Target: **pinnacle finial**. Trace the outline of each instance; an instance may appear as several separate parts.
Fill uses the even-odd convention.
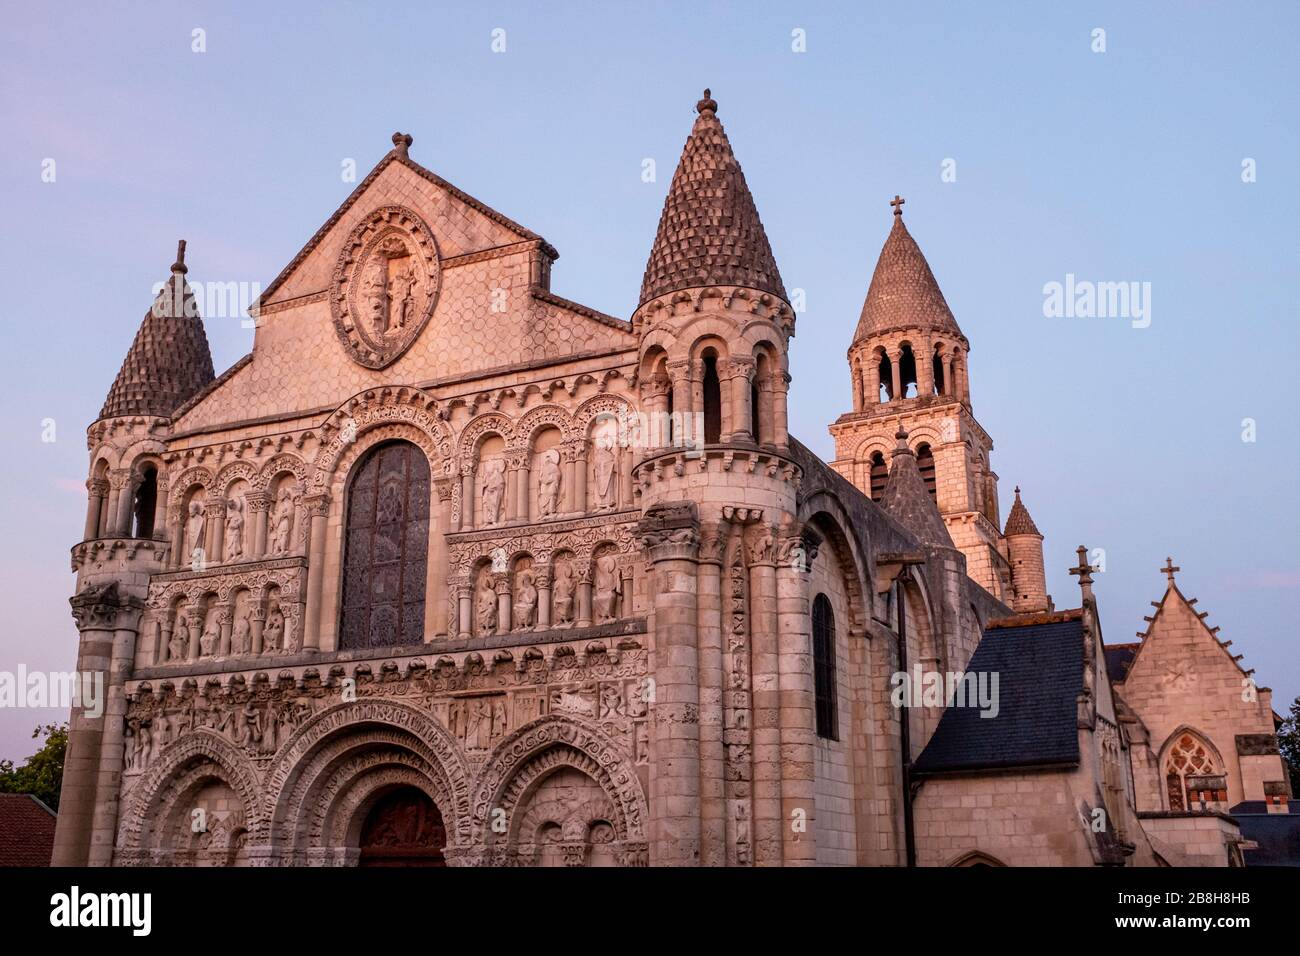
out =
[[[177,257],[171,268],[173,274],[179,273],[183,274],[187,272],[187,267],[185,263],[186,240],[182,239],[178,241]]]
[[[1018,498],[1021,492],[1020,486],[1016,485],[1014,489],[1014,493]]]
[[[902,217],[902,207],[906,200],[897,194],[896,194],[893,200],[891,200],[889,204],[893,207],[893,215],[896,217]]]
[[[696,107],[698,113],[702,114],[707,111],[716,115],[718,104],[711,96],[711,90],[706,88],[703,94],[703,98],[697,102]]]
[[[1166,565],[1160,569],[1167,577],[1169,585],[1173,586],[1175,582],[1174,577],[1174,573],[1181,571],[1181,568],[1172,564],[1172,558],[1167,555]]]
[[[403,158],[407,158],[409,148],[413,143],[413,137],[408,133],[394,132],[391,138],[391,140],[398,155]]]
[[[1079,583],[1085,600],[1092,598],[1092,573],[1098,569],[1087,563],[1087,548],[1081,544],[1077,549],[1079,561],[1078,566],[1069,570],[1070,575],[1079,577]]]

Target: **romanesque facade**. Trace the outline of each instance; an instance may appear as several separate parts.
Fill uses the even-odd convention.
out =
[[[972,414],[965,339],[901,216],[901,198],[849,352],[855,407],[832,426],[838,457],[826,465],[787,432],[788,355],[797,322],[753,200],[706,90],[669,191],[634,313],[619,319],[567,300],[550,290],[554,247],[413,161],[405,134],[260,296],[253,350],[218,378],[187,280],[184,243],[89,434],[88,504],[83,540],[72,549],[79,669],[107,672],[108,704],[100,716],[74,709],[54,862],[78,865],[732,865],[1185,862],[1152,844],[1137,811],[1163,791],[1133,767],[1139,723],[1149,761],[1167,728],[1195,724],[1174,708],[1141,722],[1138,712],[1160,694],[1163,650],[1137,653],[1120,702],[1107,669],[1087,562],[1080,559],[1081,607],[1058,613],[1044,588],[1042,539],[1019,496],[1002,526],[989,437]],[[943,699],[893,700],[893,675],[970,669],[1002,669],[1002,716],[970,727]],[[1233,799],[1276,788],[1277,767],[1246,759]],[[1050,705],[1053,739],[1026,745],[1018,735]],[[1249,748],[1268,750],[1267,702],[1252,710]],[[1213,815],[1223,859],[1239,833]],[[1026,663],[1038,654],[1056,677],[1047,687]]]

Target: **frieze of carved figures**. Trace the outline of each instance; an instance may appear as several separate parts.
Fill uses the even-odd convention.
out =
[[[199,730],[217,733],[254,758],[268,758],[312,715],[345,700],[384,699],[404,700],[436,718],[467,751],[489,750],[511,731],[549,714],[580,717],[597,726],[639,764],[648,761],[650,681],[646,675],[646,651],[638,648],[614,652],[601,648],[601,653],[557,654],[551,659],[531,658],[521,667],[509,656],[464,667],[410,665],[403,674],[392,661],[382,665],[377,675],[366,663],[358,666],[346,698],[343,684],[282,677],[275,683],[258,674],[249,682],[239,675],[225,685],[210,684],[202,692],[190,681],[178,691],[167,683],[156,693],[145,683],[129,694],[125,718],[126,740],[124,768],[129,775],[143,771],[169,747]]]
[[[425,222],[414,212],[402,206],[386,206],[374,211],[355,227],[342,248],[331,287],[331,310],[338,338],[353,360],[373,370],[388,366],[409,348],[432,314],[440,290],[441,268],[436,241]]]
[[[469,575],[472,566],[499,549],[508,559],[520,554],[530,554],[537,562],[547,562],[552,554],[571,551],[578,566],[589,565],[601,545],[612,544],[619,554],[629,554],[634,550],[636,526],[635,519],[622,520],[615,523],[596,517],[586,517],[557,522],[549,527],[512,533],[503,537],[499,532],[485,531],[462,532],[455,536],[450,547],[450,562],[454,575]]]

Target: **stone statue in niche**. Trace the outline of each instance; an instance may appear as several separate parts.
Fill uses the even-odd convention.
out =
[[[595,509],[599,511],[612,510],[616,505],[617,456],[614,450],[604,439],[597,441],[593,462],[594,480]]]
[[[168,646],[168,662],[175,662],[184,660],[187,649],[189,636],[188,625],[184,615],[178,615],[173,633]]]
[[[515,597],[513,607],[513,624],[520,629],[531,628],[534,624],[538,598],[534,572],[530,568],[519,572],[516,581]]]
[[[395,274],[392,281],[393,289],[392,301],[396,308],[396,328],[401,329],[405,328],[415,320],[415,306],[414,289],[417,281],[412,263],[408,256],[406,266]]]
[[[593,607],[596,623],[606,623],[612,621],[617,617],[621,582],[617,561],[613,554],[608,553],[597,558],[595,565],[594,596]]]
[[[573,623],[575,583],[572,567],[567,561],[558,561],[555,566],[555,576],[553,586],[553,623],[557,626],[565,626]]]
[[[284,555],[288,553],[292,530],[294,521],[295,501],[292,490],[286,487],[282,489],[278,497],[273,516],[273,524],[274,532],[272,540],[271,553],[275,555]]]
[[[235,560],[243,556],[243,532],[244,528],[243,499],[237,498],[230,501],[226,518],[225,534],[223,548],[224,559],[228,561]]]
[[[219,639],[219,625],[214,617],[205,626],[200,637],[200,656],[205,658],[213,656],[216,651]]]
[[[488,746],[491,736],[491,707],[487,699],[480,697],[468,702],[466,710],[465,745],[467,749],[483,749]]]
[[[365,284],[365,295],[374,334],[382,337],[388,331],[389,321],[389,297],[386,260],[380,258]]]
[[[282,644],[284,629],[284,616],[278,604],[272,604],[268,611],[263,633],[264,639],[264,651],[269,652],[277,652],[283,649]]]
[[[550,449],[542,454],[539,462],[538,485],[538,509],[539,517],[553,516],[558,511],[562,480],[560,464],[560,452],[556,449]]]
[[[233,626],[231,649],[233,653],[243,655],[251,652],[251,628],[248,609],[244,609],[242,613],[237,614]]]
[[[184,552],[192,554],[196,550],[204,548],[204,536],[206,525],[206,517],[204,504],[196,499],[190,502],[185,529],[185,543]]]
[[[480,580],[475,597],[475,604],[477,628],[477,633],[481,636],[495,634],[497,627],[497,596],[490,579],[486,575]]]
[[[485,460],[482,466],[483,477],[480,498],[480,508],[482,523],[486,525],[494,525],[500,523],[505,491],[505,460],[500,458]]]

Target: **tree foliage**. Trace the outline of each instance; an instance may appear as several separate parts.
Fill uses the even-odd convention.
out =
[[[68,725],[48,724],[33,731],[32,738],[45,737],[43,745],[20,766],[15,767],[12,760],[0,760],[0,792],[30,794],[35,796],[57,812],[59,801],[67,743]]]
[[[1300,797],[1300,695],[1291,704],[1289,715],[1283,722],[1277,733],[1280,751],[1287,765],[1290,777],[1290,783],[1293,795]]]

